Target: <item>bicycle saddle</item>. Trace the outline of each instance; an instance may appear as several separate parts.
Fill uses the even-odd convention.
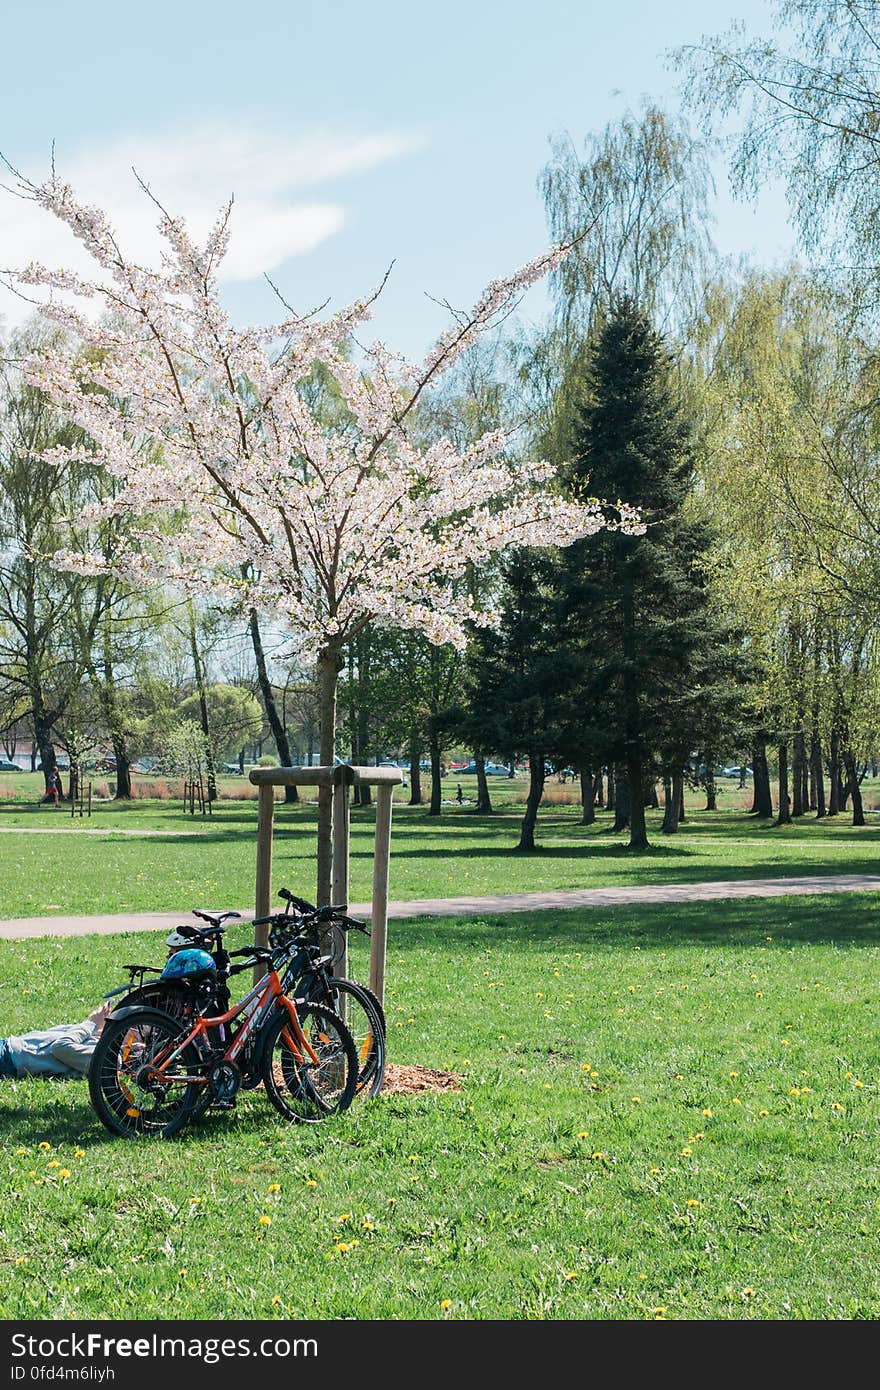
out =
[[[193,915],[209,923],[213,929],[217,930],[221,929],[221,924],[228,918],[240,918],[241,914],[235,910],[220,911],[197,909],[192,909]]]

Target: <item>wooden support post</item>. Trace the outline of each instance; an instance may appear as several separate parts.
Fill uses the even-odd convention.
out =
[[[264,784],[259,787],[257,843],[257,857],[255,907],[255,917],[266,916],[270,911],[272,849],[274,807],[274,787],[270,784]],[[256,928],[255,944],[266,946],[268,940],[268,929],[266,925]],[[261,970],[260,976],[265,972]]]
[[[373,880],[371,914],[370,971],[370,987],[384,1005],[390,846],[390,838],[393,798],[393,785],[383,784],[377,786]]]
[[[346,765],[334,768],[332,802],[332,903],[348,905],[349,889],[349,878],[350,788],[354,781],[354,771]],[[341,977],[346,977],[348,972],[347,935],[340,931],[337,939],[328,944],[333,947],[333,971]]]

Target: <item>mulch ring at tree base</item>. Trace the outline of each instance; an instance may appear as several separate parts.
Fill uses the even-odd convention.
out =
[[[460,1091],[463,1077],[446,1071],[416,1064],[410,1065],[399,1065],[387,1062],[381,1095],[405,1095],[428,1091]]]

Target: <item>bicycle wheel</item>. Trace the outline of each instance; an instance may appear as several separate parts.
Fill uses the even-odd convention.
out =
[[[384,1012],[378,998],[367,986],[344,978],[329,977],[330,1002],[334,1010],[345,1022],[354,1039],[358,1062],[357,1095],[361,1098],[372,1098],[379,1094],[384,1080],[386,1056],[386,1036]]]
[[[358,1073],[357,1055],[351,1034],[338,1015],[323,1005],[307,1002],[297,1011],[301,1028],[317,1060],[302,1052],[294,1039],[286,1009],[280,1009],[270,1023],[264,1045],[262,1066],[264,1085],[272,1103],[285,1118],[298,1122],[319,1122],[348,1108],[356,1092]]]
[[[105,1023],[95,1048],[88,1073],[90,1099],[100,1120],[112,1133],[124,1137],[170,1137],[185,1125],[201,1096],[202,1087],[181,1079],[199,1069],[199,1057],[194,1045],[187,1046],[162,1078],[152,1080],[149,1074],[151,1065],[185,1035],[178,1020],[156,1009],[140,1008],[125,1017]]]

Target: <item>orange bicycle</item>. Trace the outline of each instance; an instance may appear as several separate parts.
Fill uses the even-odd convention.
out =
[[[241,1086],[256,1086],[261,1080],[274,1107],[290,1121],[312,1123],[347,1109],[356,1093],[359,1060],[351,1033],[341,1018],[327,1006],[285,994],[279,976],[296,947],[287,941],[270,950],[251,946],[228,954],[246,958],[229,969],[231,975],[265,963],[269,970],[240,1001],[223,1012],[216,1011],[211,971],[207,968],[201,990],[194,991],[191,1013],[182,1020],[154,1007],[136,1004],[118,1009],[106,1020],[88,1071],[91,1102],[100,1120],[112,1132],[123,1137],[171,1137],[214,1101],[231,1103]]]

